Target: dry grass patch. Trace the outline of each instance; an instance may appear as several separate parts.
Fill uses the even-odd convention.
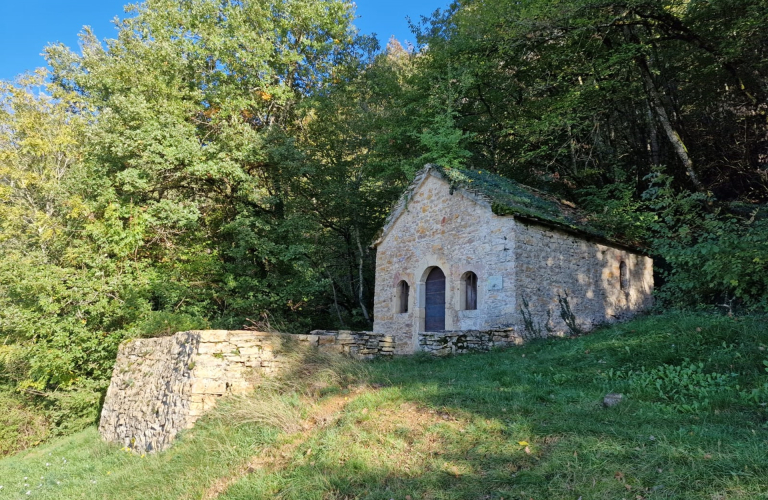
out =
[[[228,476],[220,478],[206,490],[202,497],[204,499],[213,499],[218,497],[231,485],[248,475],[259,471],[280,469],[287,466],[293,459],[296,449],[303,445],[318,428],[335,423],[349,401],[349,396],[330,396],[319,402],[308,400],[306,402],[310,410],[306,418],[302,420],[298,414],[295,422],[291,426],[286,425],[283,429],[286,433],[275,446],[268,447],[260,450],[259,454],[251,457],[246,463],[241,465]],[[253,415],[248,413],[249,408],[256,407],[260,416],[268,413],[261,409],[262,405],[259,398],[251,396],[235,403],[236,409],[235,413],[241,413],[251,419]],[[361,392],[365,388],[359,387],[355,392]],[[282,413],[278,422],[284,422]]]
[[[283,435],[274,446],[262,449],[255,455],[237,466],[226,476],[220,478],[205,490],[202,498],[209,499],[216,498],[230,486],[249,474],[259,471],[280,469],[291,461],[296,449],[308,440],[317,429],[335,423],[352,397],[368,389],[366,385],[360,383],[368,374],[368,367],[361,363],[340,355],[304,348],[288,342],[282,355],[286,360],[286,365],[279,376],[272,378],[259,377],[253,394],[233,398],[218,407],[213,417],[235,426],[250,424],[269,426],[281,430]],[[334,394],[342,391],[346,394]]]

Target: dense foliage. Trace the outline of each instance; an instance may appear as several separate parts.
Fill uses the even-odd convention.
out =
[[[394,40],[383,50],[353,27],[354,5],[346,0],[149,0],[129,8],[114,39],[102,42],[90,31],[83,32],[80,54],[56,44],[45,49],[51,69],[0,84],[0,379],[33,399],[60,430],[94,419],[118,345],[123,339],[204,327],[238,328],[248,326],[294,331],[328,327],[370,328],[375,254],[369,247],[395,199],[417,169],[426,163],[491,171],[571,199],[594,213],[594,222],[615,237],[645,247],[658,259],[662,306],[715,307],[730,313],[768,310],[768,182],[768,6],[764,0],[660,1],[564,0],[469,0],[456,2],[416,26],[420,46],[404,48]]]

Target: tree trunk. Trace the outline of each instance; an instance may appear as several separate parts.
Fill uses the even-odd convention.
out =
[[[341,315],[338,303],[337,295],[333,278],[329,271],[325,268],[326,273],[328,276],[332,288],[334,304],[335,309],[340,323],[340,327],[345,327],[345,324]]]
[[[649,156],[652,166],[658,167],[660,163],[660,154],[658,138],[658,132],[651,108],[650,102],[646,99],[647,112],[649,128],[648,149]]]
[[[683,164],[686,173],[698,191],[704,191],[704,187],[699,180],[693,168],[693,162],[689,155],[686,147],[679,134],[675,129],[664,106],[662,96],[659,92],[654,82],[647,58],[643,55],[637,55],[635,60],[640,72],[641,76],[651,108],[662,127],[675,152]],[[625,36],[630,43],[640,45],[641,41],[631,26],[624,26],[624,32]]]
[[[689,155],[686,147],[679,134],[674,128],[664,107],[661,96],[655,85],[646,59],[642,55],[636,59],[651,106],[656,116],[673,148],[683,164],[687,174],[698,191],[704,191],[704,187],[699,180],[693,168],[693,162]]]
[[[367,309],[364,303],[364,277],[363,273],[364,267],[364,254],[357,228],[354,228],[354,233],[359,252],[359,285],[358,289],[359,291],[358,298],[360,307],[367,322],[371,323],[370,317]]]

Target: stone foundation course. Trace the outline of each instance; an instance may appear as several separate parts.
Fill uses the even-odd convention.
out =
[[[151,452],[166,449],[181,431],[192,427],[198,418],[215,406],[218,399],[229,394],[245,394],[253,391],[261,377],[273,376],[288,368],[302,349],[317,349],[364,360],[392,357],[397,348],[393,336],[380,333],[341,331],[314,331],[306,335],[290,335],[268,332],[211,330],[181,332],[169,337],[131,340],[121,344],[101,415],[99,430],[104,439],[139,452]],[[421,334],[419,341],[422,350],[438,356],[488,350],[523,343],[511,328],[488,331],[431,332]]]

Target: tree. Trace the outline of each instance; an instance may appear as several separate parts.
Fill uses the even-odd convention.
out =
[[[137,258],[152,261],[160,279],[153,286],[155,309],[206,316],[224,326],[241,327],[245,318],[267,314],[291,322],[290,329],[307,327],[303,307],[324,290],[324,273],[313,265],[314,242],[305,236],[314,233],[316,222],[295,209],[295,179],[310,161],[297,141],[312,118],[307,101],[326,94],[333,82],[348,79],[358,68],[370,42],[356,35],[352,26],[353,5],[340,0],[264,0],[255,2],[150,0],[130,10],[135,15],[120,22],[118,37],[104,48],[90,32],[83,35],[83,55],[76,55],[58,45],[47,49],[55,81],[63,90],[76,92],[93,118],[87,160],[91,182],[101,182],[93,197],[100,220],[110,206],[117,206],[125,224],[137,209],[145,221]]]
[[[393,204],[421,164],[422,149],[410,126],[409,109],[400,105],[409,91],[408,80],[412,75],[414,54],[405,50],[393,39],[384,52],[374,57],[352,77],[336,83],[327,94],[308,103],[308,111],[312,118],[300,135],[299,144],[307,160],[300,171],[295,171],[290,177],[291,191],[296,194],[295,208],[318,224],[313,262],[327,277],[329,290],[320,306],[332,313],[338,326],[368,328],[372,326],[372,313],[375,254],[369,247]]]
[[[749,1],[682,2],[612,1],[577,0],[555,3],[530,0],[522,2],[460,1],[422,27],[420,40],[430,48],[425,69],[427,81],[438,82],[448,68],[455,76],[441,84],[438,93],[454,104],[457,128],[471,135],[472,164],[534,183],[546,183],[555,188],[589,187],[633,180],[638,195],[648,186],[642,179],[656,167],[664,164],[681,188],[715,191],[721,198],[735,199],[748,193],[753,200],[767,198],[765,179],[766,127],[762,108],[766,90],[765,34],[756,28],[764,23],[767,10]]]
[[[106,258],[109,221],[92,221],[89,207],[81,195],[84,120],[73,103],[53,94],[54,89],[44,83],[47,74],[42,72],[21,77],[15,84],[0,82],[0,251],[3,255],[0,264],[0,384],[12,383],[17,389],[42,397],[51,408],[50,421],[65,418],[77,426],[92,422],[97,413],[101,392],[105,390],[118,342],[133,332],[146,306],[142,268]],[[127,232],[117,239],[125,245]]]
[[[62,248],[51,248],[61,241],[68,201],[65,186],[68,175],[80,165],[81,153],[78,137],[82,132],[84,123],[63,105],[45,92],[45,71],[20,77],[16,85],[9,82],[0,82],[0,243],[7,249],[30,248],[47,255]]]

